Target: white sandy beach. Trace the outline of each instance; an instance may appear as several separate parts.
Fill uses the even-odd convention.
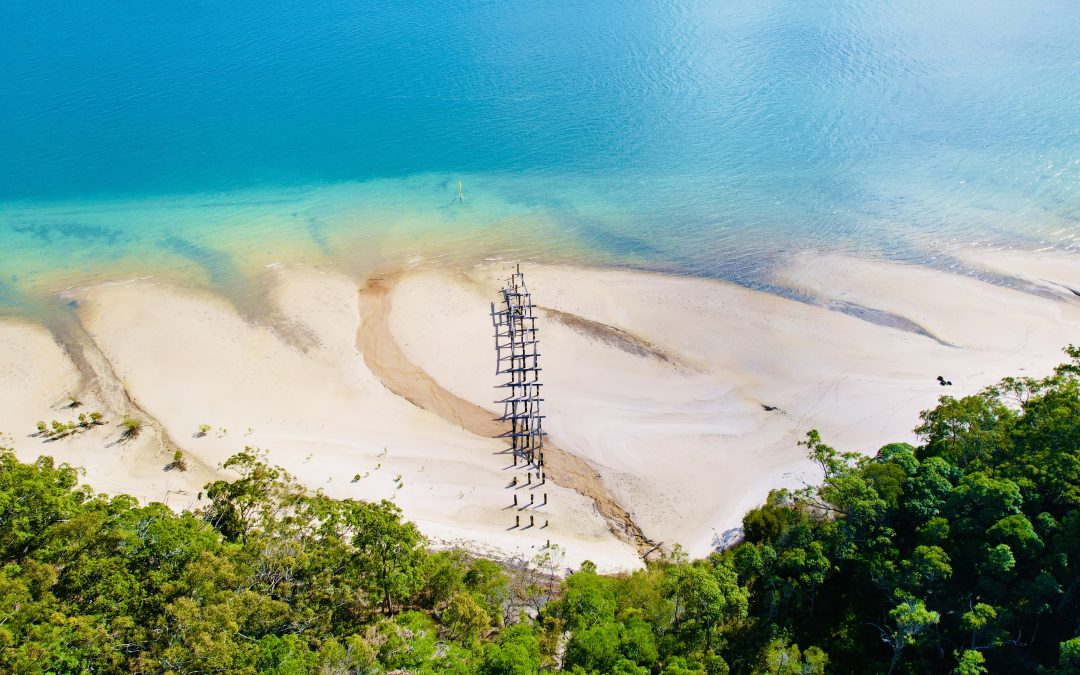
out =
[[[148,426],[134,441],[119,443],[122,430],[118,424],[127,411],[107,387],[90,387],[67,355],[44,327],[17,321],[0,321],[0,442],[0,446],[14,448],[22,461],[32,461],[40,455],[51,455],[58,462],[66,462],[85,469],[85,480],[100,492],[131,494],[143,500],[157,500],[181,509],[193,503],[203,482],[213,476],[195,463],[187,474],[161,470],[171,459],[156,429]],[[39,436],[35,427],[37,420],[71,422],[80,414],[101,411],[109,423],[77,433],[61,440],[50,440]],[[84,405],[71,409],[69,395],[77,395]]]
[[[919,411],[933,405],[938,395],[971,393],[1011,372],[1042,373],[1061,360],[1060,347],[1076,337],[1080,323],[1080,304],[1055,302],[946,273],[916,267],[813,254],[796,258],[777,280],[825,297],[843,299],[906,316],[955,346],[818,307],[717,282],[625,272],[531,267],[530,288],[541,305],[614,327],[658,348],[669,360],[629,353],[586,332],[549,319],[543,326],[542,347],[549,430],[555,440],[595,465],[608,488],[652,538],[680,542],[694,554],[706,553],[717,536],[738,525],[745,510],[762,501],[771,487],[799,485],[817,479],[797,442],[811,428],[818,428],[829,442],[846,449],[871,452],[887,441],[912,439]],[[489,326],[451,319],[480,313],[494,293],[498,268],[465,275],[433,272],[408,276],[394,290],[394,333],[412,359],[453,392],[481,404],[491,398],[486,381],[474,374],[492,368],[490,349],[463,349],[458,359],[439,359],[439,344],[483,345]],[[442,296],[439,328],[411,309],[438,290]],[[938,373],[955,382],[946,392],[935,380]]]
[[[1062,359],[1061,346],[1080,341],[1080,297],[1043,297],[928,268],[809,252],[777,270],[773,282],[819,300],[821,307],[716,281],[633,272],[536,265],[523,268],[541,313],[541,344],[547,432],[565,455],[562,480],[531,492],[545,507],[513,511],[507,457],[491,434],[496,379],[488,308],[509,265],[493,264],[466,270],[418,269],[364,285],[336,272],[275,267],[270,319],[254,323],[213,293],[146,281],[93,288],[80,296],[79,320],[138,412],[160,423],[135,441],[118,444],[120,404],[86,380],[45,329],[24,322],[0,321],[0,432],[24,461],[45,453],[87,468],[87,479],[95,488],[188,506],[222,460],[248,445],[260,448],[309,486],[339,497],[394,500],[435,542],[530,558],[549,540],[564,550],[567,567],[591,558],[607,571],[639,566],[638,549],[612,532],[610,502],[621,506],[649,538],[703,555],[774,487],[797,486],[817,478],[797,442],[812,427],[841,449],[871,452],[887,441],[912,440],[919,413],[944,393],[963,396],[1012,373],[1043,374]],[[55,443],[32,436],[35,420],[68,419],[67,394],[78,393],[86,409],[101,408],[114,423]],[[827,308],[839,302],[905,318],[936,338],[872,323]],[[1013,260],[995,263],[1049,284],[1077,287],[1071,264],[1024,268]],[[163,471],[171,458],[166,435],[192,459],[191,472]],[[514,516],[536,516],[536,528],[513,529]],[[934,378],[940,373],[955,384],[943,389]],[[203,423],[213,426],[205,437],[196,433]]]

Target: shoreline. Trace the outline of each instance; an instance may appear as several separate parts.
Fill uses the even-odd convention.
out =
[[[0,341],[9,347],[0,361],[0,428],[23,461],[44,453],[87,468],[86,481],[96,490],[190,506],[219,463],[248,444],[260,448],[309,487],[340,496],[394,500],[435,541],[464,542],[511,557],[535,555],[550,541],[565,552],[568,566],[589,558],[606,570],[633,569],[653,543],[682,544],[693,556],[705,553],[772,489],[818,480],[796,443],[809,428],[819,428],[829,444],[869,453],[885,442],[911,440],[918,412],[933,405],[938,395],[972,393],[1010,373],[1041,374],[1061,360],[1060,350],[1080,330],[1080,298],[1050,299],[921,266],[810,252],[777,271],[773,283],[815,299],[814,305],[716,280],[613,269],[531,264],[525,269],[540,306],[550,440],[548,506],[519,513],[544,517],[550,529],[514,532],[507,507],[510,495],[492,406],[494,383],[487,306],[505,262],[459,268],[424,266],[358,282],[334,271],[283,264],[267,270],[266,315],[253,318],[213,293],[145,279],[78,291],[78,347],[62,346],[46,329],[25,321],[0,319]],[[72,392],[84,400],[85,410],[101,408],[112,424],[48,444],[27,434],[37,420],[64,416],[63,397]],[[956,346],[828,309],[844,301],[906,318]],[[117,421],[130,412],[150,422],[140,438],[120,444]],[[1044,284],[1076,287],[1068,265],[1040,266]],[[171,459],[171,443],[182,449],[193,469],[186,473],[162,470]],[[945,391],[932,379],[941,371],[957,384]],[[214,427],[205,437],[195,432],[203,422]],[[78,363],[77,348],[92,363]]]

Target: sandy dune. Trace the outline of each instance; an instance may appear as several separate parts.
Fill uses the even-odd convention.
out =
[[[488,307],[508,267],[492,265],[465,270],[414,270],[360,284],[345,276],[320,270],[277,267],[268,294],[269,316],[252,321],[213,293],[144,281],[91,289],[79,297],[78,318],[88,344],[74,361],[45,329],[24,322],[0,321],[0,431],[24,460],[45,453],[87,467],[87,479],[98,489],[188,506],[223,459],[251,444],[310,486],[343,498],[392,499],[437,543],[460,543],[492,554],[532,556],[549,540],[565,549],[569,567],[588,557],[607,570],[634,567],[644,537],[705,554],[776,486],[797,486],[817,478],[796,442],[815,427],[835,446],[869,452],[891,440],[910,440],[919,413],[944,393],[962,396],[1013,372],[1044,373],[1060,359],[1063,344],[1080,341],[1080,299],[1068,292],[1042,297],[923,267],[812,253],[792,258],[771,281],[813,301],[798,302],[716,281],[623,271],[528,265],[525,269],[540,312],[546,423],[552,445],[551,480],[541,490],[517,490],[519,504],[548,495],[546,507],[513,511],[509,464],[493,420],[496,376]],[[68,393],[79,393],[87,409],[101,408],[114,423],[55,443],[31,435],[36,419],[68,419]],[[994,260],[1013,275],[1072,285],[1075,269],[1058,257],[1052,271],[1040,263]],[[138,440],[120,444],[116,421],[129,411],[155,421]],[[163,471],[175,442],[193,463],[190,472]],[[512,529],[515,515],[536,517],[536,528]],[[830,308],[869,317],[897,322],[887,327]],[[943,389],[934,378],[940,373],[955,384]]]

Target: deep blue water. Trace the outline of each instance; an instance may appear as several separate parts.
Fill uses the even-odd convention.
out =
[[[189,245],[220,262],[255,253],[275,257],[307,248],[340,257],[360,243],[389,256],[426,238],[497,253],[571,255],[724,276],[748,275],[776,252],[807,246],[852,248],[888,255],[915,257],[973,243],[1080,248],[1080,1],[705,0],[560,2],[535,0],[394,1],[7,0],[0,10],[0,300],[64,283],[157,256],[157,265],[190,264]],[[528,231],[544,232],[538,241],[517,236]],[[455,202],[460,177],[467,201]]]

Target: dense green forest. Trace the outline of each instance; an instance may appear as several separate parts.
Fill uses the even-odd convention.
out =
[[[1079,673],[1080,658],[1080,350],[1068,348],[1070,360],[1045,379],[1009,379],[979,394],[959,399],[945,397],[921,418],[920,445],[888,444],[871,457],[837,452],[810,431],[804,445],[825,474],[821,485],[794,492],[778,491],[744,519],[745,541],[703,560],[689,561],[678,551],[634,574],[602,577],[591,564],[560,580],[553,550],[524,566],[479,559],[460,551],[429,552],[422,537],[393,504],[335,500],[305,489],[250,450],[226,463],[240,478],[206,486],[207,507],[178,515],[159,503],[141,506],[129,496],[106,497],[78,484],[78,470],[45,458],[23,465],[9,451],[0,454],[0,672],[281,673],[530,673],[559,669],[575,673],[667,674],[726,673]]]

